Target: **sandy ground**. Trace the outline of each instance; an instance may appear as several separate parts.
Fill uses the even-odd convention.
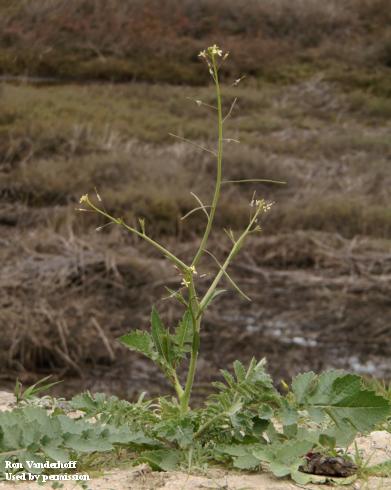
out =
[[[286,490],[302,488],[291,481],[283,479],[277,479],[267,473],[251,474],[247,473],[212,469],[205,475],[190,475],[184,472],[173,472],[161,473],[152,471],[146,464],[136,467],[105,472],[103,476],[91,479],[88,483],[88,489],[95,490],[231,490]],[[357,438],[357,445],[364,459],[369,461],[370,465],[377,464],[391,459],[391,434],[385,431],[376,431],[365,437]],[[391,490],[391,478],[377,478],[373,477],[364,482],[355,482],[352,486],[346,487],[323,485],[310,485],[303,487],[313,490],[331,488],[350,488],[356,490]],[[40,486],[36,483],[21,482],[17,483],[0,482],[0,488],[9,489],[16,488],[22,490],[36,490]],[[13,394],[6,392],[0,392],[0,410],[8,409],[14,400]],[[82,488],[71,482],[64,482],[62,489],[67,490]],[[45,488],[51,488],[49,482]]]

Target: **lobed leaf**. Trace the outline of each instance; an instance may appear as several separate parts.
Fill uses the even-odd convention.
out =
[[[147,357],[154,361],[158,358],[158,354],[155,348],[154,342],[150,334],[147,332],[139,330],[136,330],[131,332],[120,337],[119,340],[120,342],[131,350],[144,354]]]
[[[391,406],[389,401],[383,397],[363,387],[360,376],[337,370],[335,371],[328,371],[317,376],[312,373],[307,373],[296,377],[292,384],[292,390],[298,404],[302,408],[307,409],[313,416],[328,415],[339,429],[347,430],[365,433],[371,430],[379,423],[385,420],[391,413]]]

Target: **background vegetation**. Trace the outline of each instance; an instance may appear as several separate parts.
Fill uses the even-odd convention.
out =
[[[160,378],[138,359],[124,352],[114,339],[131,328],[145,327],[152,302],[163,295],[163,279],[178,283],[175,272],[137,242],[109,227],[97,233],[94,228],[103,223],[85,213],[81,216],[74,212],[79,196],[97,187],[109,211],[130,220],[143,216],[152,235],[174,245],[185,258],[195,247],[194,237],[181,217],[194,206],[190,190],[209,200],[214,162],[204,153],[167,135],[169,131],[209,146],[215,143],[213,114],[190,99],[199,99],[214,104],[206,73],[196,54],[215,41],[231,52],[229,64],[223,69],[225,109],[236,96],[239,100],[226,126],[227,136],[242,141],[227,143],[225,155],[226,178],[243,179],[255,176],[287,181],[286,186],[256,185],[259,195],[277,202],[264,224],[264,238],[253,240],[242,267],[233,271],[247,282],[247,291],[254,300],[251,307],[230,295],[209,316],[199,380],[206,383],[216,370],[235,358],[268,355],[272,373],[287,377],[295,366],[319,369],[333,364],[389,377],[387,331],[389,320],[391,212],[390,132],[391,100],[391,12],[389,0],[357,0],[320,2],[316,0],[93,1],[55,0],[13,2],[2,0],[0,4],[0,260],[0,330],[7,333],[0,341],[4,384],[19,374],[27,380],[39,373],[85,376],[83,385],[133,396],[150,380],[150,389],[159,391]],[[239,228],[246,222],[254,185],[226,187],[216,226]],[[196,230],[204,226],[202,214],[189,217]],[[224,326],[226,333],[217,346],[213,331]],[[223,254],[226,246],[215,234],[213,238]],[[128,375],[125,387],[118,381],[121,370]],[[241,75],[247,75],[237,87],[231,85]],[[177,314],[169,308],[168,320]]]
[[[285,66],[285,79],[313,71],[318,67],[330,66],[335,69],[359,66],[363,68],[389,67],[391,62],[391,39],[388,27],[391,20],[388,0],[350,0],[343,2],[332,0],[326,3],[317,0],[279,1],[267,0],[200,0],[131,1],[55,0],[10,2],[3,0],[1,22],[1,70],[8,74],[25,74],[72,79],[143,80],[161,82],[198,84],[208,80],[196,59],[196,53],[213,42],[223,43],[232,53],[232,60],[228,68],[234,76],[241,71],[257,76],[263,75],[274,79],[281,77],[281,64]]]

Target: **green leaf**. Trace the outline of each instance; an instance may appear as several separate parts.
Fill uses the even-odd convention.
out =
[[[62,432],[65,435],[81,435],[87,429],[92,425],[84,420],[75,420],[68,417],[64,415],[59,415],[57,418],[60,423]]]
[[[240,382],[244,381],[246,377],[246,370],[244,366],[240,361],[236,360],[233,364],[234,371],[237,381]]]
[[[304,473],[298,470],[291,470],[291,476],[294,481],[300,485],[305,485],[309,483],[320,484],[324,484],[329,483],[334,484],[340,486],[351,485],[357,480],[357,476],[353,475],[349,477],[338,477],[324,476]]]
[[[297,483],[300,485],[305,485],[311,482],[313,482],[312,477],[313,475],[308,474],[302,472],[297,469],[293,469],[290,474],[292,479]]]
[[[320,434],[319,439],[319,443],[324,447],[330,450],[331,450],[335,449],[336,445],[336,438],[332,436],[325,434]]]
[[[180,448],[187,448],[193,443],[194,429],[191,421],[187,419],[179,420],[177,418],[162,421],[160,424],[156,424],[155,428],[155,432],[158,437],[177,444]]]
[[[53,376],[49,375],[29,387],[25,389],[22,394],[21,391],[22,386],[20,382],[18,388],[15,389],[18,391],[17,400],[27,400],[42,393],[42,392],[47,391],[52,387],[62,382],[58,381],[44,384]]]
[[[128,425],[116,427],[110,424],[103,424],[99,421],[93,423],[84,419],[73,419],[61,414],[49,413],[43,408],[28,406],[0,413],[0,453],[4,453],[22,463],[29,461],[43,462],[47,459],[64,462],[69,461],[71,451],[75,453],[76,460],[79,453],[103,452],[113,450],[115,445],[121,444],[142,446],[140,445],[160,446],[159,442],[148,437],[140,430],[132,431]],[[32,469],[31,472],[40,473],[41,469]],[[0,460],[0,465],[5,461]]]
[[[242,456],[249,454],[249,448],[254,450],[254,446],[249,446],[242,444],[232,444],[228,445],[222,444],[215,447],[215,451],[218,452],[228,455],[237,457]]]
[[[254,457],[259,459],[260,462],[265,462],[270,463],[269,468],[274,475],[278,477],[284,477],[289,475],[293,472],[296,472],[303,461],[303,459],[307,452],[312,449],[314,445],[311,441],[297,439],[293,439],[282,442],[277,441],[259,449],[255,449],[252,453]]]
[[[297,424],[293,424],[289,425],[284,425],[283,428],[283,432],[286,437],[290,439],[296,438],[298,433],[298,428]]]
[[[365,474],[374,476],[391,478],[391,459],[375,465],[372,465],[365,468]]]
[[[319,438],[322,432],[320,429],[316,429],[305,427],[297,427],[296,439],[306,440],[312,442],[314,446],[319,444]]]
[[[214,448],[215,452],[219,454],[223,454],[232,457],[233,461],[233,466],[240,469],[253,469],[259,466],[260,462],[259,458],[255,457],[252,453],[253,451],[262,447],[262,444],[256,443],[252,444],[233,444],[219,445]]]
[[[279,412],[278,415],[283,425],[290,425],[295,424],[297,423],[299,419],[299,415],[296,409],[290,405],[286,399],[281,400],[281,407]]]
[[[66,440],[66,447],[77,452],[81,453],[100,452],[104,452],[112,450],[113,446],[107,438],[97,435],[92,432],[88,433],[88,432],[80,436],[73,434],[69,436]]]
[[[113,426],[105,426],[110,429],[107,438],[113,444],[132,444],[140,446],[159,446],[162,444],[156,439],[152,438],[148,436],[141,430],[133,431],[127,426],[111,427]]]
[[[230,406],[226,411],[227,416],[232,417],[238,413],[243,407],[243,403],[239,400],[233,402]]]
[[[262,462],[270,463],[275,460],[275,456],[272,449],[272,445],[268,443],[268,445],[263,446],[252,451],[252,455],[257,458]]]
[[[252,432],[255,436],[260,437],[263,435],[263,434],[267,429],[270,423],[269,420],[268,420],[264,418],[256,417],[252,419],[253,423]]]
[[[2,434],[1,447],[4,452],[7,451],[14,450],[12,449],[23,447],[23,434],[20,426],[15,423],[4,423],[4,417],[0,417],[0,425]]]
[[[272,473],[277,477],[283,477],[287,476],[291,474],[291,467],[277,461],[272,461],[269,467],[269,468]]]
[[[305,402],[305,401],[313,390],[315,389],[317,380],[317,375],[313,372],[308,372],[306,373],[300,374],[293,379],[292,384],[292,390],[296,398],[297,403],[301,404]]]
[[[39,474],[43,473],[43,468],[36,467],[32,466],[30,468],[26,461],[32,461],[35,463],[45,463],[45,458],[42,457],[30,451],[25,451],[20,455],[19,460],[19,461],[23,466],[25,470],[34,474]]]
[[[353,441],[357,434],[357,430],[350,424],[346,423],[345,425],[341,426],[332,425],[323,432],[325,436],[335,439],[336,443],[335,442],[336,446],[341,447],[348,447]]]
[[[140,455],[140,460],[146,462],[155,470],[172,471],[176,469],[178,465],[180,458],[180,452],[176,450],[172,449],[160,449],[158,450],[145,451]]]
[[[193,328],[192,317],[191,313],[188,309],[183,316],[176,329],[174,339],[175,342],[180,349],[184,348],[186,344],[191,344],[192,340],[192,334]]]
[[[69,452],[65,449],[62,449],[60,446],[62,445],[62,441],[59,439],[55,441],[49,441],[51,442],[46,445],[42,446],[43,451],[44,451],[47,456],[55,461],[59,461],[64,463],[69,461],[70,460],[70,456]]]
[[[165,353],[163,351],[162,338],[165,333],[165,329],[162,323],[159,315],[155,307],[153,305],[151,316],[151,322],[152,338],[156,348],[160,355],[162,355]]]
[[[273,417],[274,413],[274,412],[272,408],[269,404],[263,404],[259,407],[258,412],[258,417],[261,419],[269,420]]]
[[[160,356],[162,361],[172,367],[172,363],[174,356],[174,352],[171,346],[171,339],[168,330],[164,326],[157,311],[153,306],[151,316],[151,331],[153,342],[157,351]]]
[[[131,332],[120,337],[119,340],[120,342],[131,350],[144,354],[147,357],[154,361],[159,357],[154,347],[154,342],[152,339],[151,335],[147,332],[139,330],[136,330]]]
[[[311,373],[298,376],[292,384],[292,389],[298,403],[311,413],[311,409],[316,409],[317,413],[321,411],[328,415],[339,428],[346,430],[353,428],[357,431],[365,433],[371,430],[379,423],[385,420],[391,412],[390,402],[374,392],[362,387],[362,382],[359,376],[338,371],[328,371],[317,377]]]
[[[244,454],[246,455],[239,456],[233,459],[233,466],[236,468],[244,470],[248,470],[253,469],[259,466],[261,464],[260,463],[259,459],[250,454]]]
[[[290,440],[282,444],[276,444],[275,447],[270,449],[274,450],[275,460],[289,464],[293,463],[298,459],[302,458],[306,453],[312,449],[313,445],[312,441],[302,440]]]
[[[87,392],[86,392],[74,396],[71,400],[71,406],[76,410],[87,411],[85,412],[95,411],[98,405],[97,401],[92,397],[91,393]],[[121,340],[122,336],[120,339]]]

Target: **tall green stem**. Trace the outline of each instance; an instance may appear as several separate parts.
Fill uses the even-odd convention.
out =
[[[218,137],[217,160],[217,171],[215,189],[208,220],[199,248],[193,260],[192,265],[196,266],[204,252],[212,227],[216,210],[220,195],[222,176],[223,139],[223,125],[222,108],[221,93],[218,75],[218,70],[215,55],[212,55],[213,78],[215,83],[217,103],[218,125]]]
[[[198,263],[204,252],[212,227],[219,199],[222,179],[223,136],[223,122],[221,93],[218,75],[218,70],[215,55],[212,55],[213,78],[215,83],[217,103],[218,127],[217,167],[216,181],[214,194],[204,234],[196,254],[191,265],[195,267]],[[197,298],[193,280],[192,279],[189,288],[189,302],[193,318],[193,343],[188,371],[185,386],[184,393],[180,400],[181,411],[184,413],[188,410],[190,398],[194,382],[198,357],[200,338],[200,329],[202,317],[200,313],[199,302]]]
[[[203,318],[199,314],[199,304],[193,280],[191,277],[189,288],[189,305],[192,317],[193,335],[193,342],[189,366],[183,396],[180,397],[180,404],[181,412],[184,413],[188,411],[191,393],[193,387],[198,358],[201,320]]]

